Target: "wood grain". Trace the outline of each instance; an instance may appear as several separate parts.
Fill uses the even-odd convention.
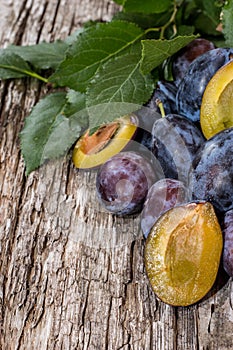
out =
[[[49,91],[47,87],[30,79],[1,82],[0,89],[0,187],[1,191],[0,228],[0,320],[1,329],[0,350],[102,349],[123,350],[129,349],[184,350],[224,350],[233,348],[233,285],[231,279],[224,279],[220,276],[221,287],[217,288],[200,303],[186,308],[174,308],[157,300],[148,283],[143,262],[144,243],[139,225],[139,217],[127,219],[116,218],[104,212],[96,202],[94,191],[95,173],[78,172],[73,166],[69,156],[47,164],[26,177],[24,171],[24,164],[20,152],[18,135],[28,114],[37,101]],[[22,45],[33,44],[46,40],[62,39],[82,25],[86,20],[109,20],[118,7],[108,0],[42,0],[38,2],[31,0],[1,0],[0,9],[0,42],[2,48],[11,43]]]

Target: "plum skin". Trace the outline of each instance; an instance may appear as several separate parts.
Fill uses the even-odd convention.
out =
[[[189,201],[189,190],[181,181],[173,179],[168,178],[164,178],[154,183],[149,190],[143,208],[141,215],[141,229],[146,239],[152,227],[161,215],[166,211],[170,209],[175,206],[180,205],[184,203]]]
[[[154,123],[152,131],[152,153],[159,161],[164,173],[164,177],[178,179],[187,185],[189,170],[192,164],[193,159],[197,151],[201,146],[205,140],[202,134],[195,124],[190,120],[182,116],[175,114],[169,114],[162,118],[158,119]]]
[[[175,84],[178,85],[188,69],[192,61],[201,55],[210,50],[215,49],[215,47],[214,43],[206,39],[202,38],[197,38],[175,54],[172,61],[172,72]]]
[[[223,223],[223,235],[224,239],[223,260],[223,266],[225,270],[230,277],[233,277],[233,208],[225,213]]]
[[[183,115],[194,122],[200,122],[200,110],[202,98],[205,89],[208,83],[213,76],[217,71],[221,67],[232,59],[233,55],[233,48],[215,48],[217,49],[210,50],[199,56],[190,64],[189,68],[180,83],[177,91],[176,100],[176,107],[179,114]]]
[[[101,166],[97,174],[96,181],[96,188],[97,196],[102,206],[110,212],[120,216],[138,213],[142,208],[144,202],[149,189],[156,180],[156,175],[149,161],[138,153],[131,151],[126,152],[121,152],[111,158]]]
[[[215,135],[204,143],[202,147],[198,151],[194,159],[190,173],[190,188],[192,191],[192,198],[195,200],[205,200],[211,202],[214,206],[218,214],[223,214],[227,211],[233,209],[233,150],[232,146],[233,142],[233,127],[222,131]]]

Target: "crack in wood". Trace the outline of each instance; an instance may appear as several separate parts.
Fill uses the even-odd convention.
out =
[[[56,21],[56,20],[59,10],[60,4],[60,0],[58,0],[56,3],[54,14],[52,20],[50,32],[51,34],[54,30],[54,28]]]
[[[14,42],[16,45],[20,45],[22,40],[23,35],[26,28],[27,22],[31,12],[32,4],[32,2],[27,8],[27,0],[24,0],[19,10],[18,15],[16,19],[15,23],[13,26],[13,30],[17,28],[14,28],[19,25],[16,32]]]

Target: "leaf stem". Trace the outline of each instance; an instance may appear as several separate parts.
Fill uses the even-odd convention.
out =
[[[155,27],[153,28],[149,28],[145,30],[144,34],[146,34],[153,31],[157,32],[161,30],[161,27]]]
[[[160,39],[164,39],[164,35],[165,31],[170,24],[174,22],[176,16],[177,10],[176,2],[174,0],[174,5],[172,14],[169,20],[165,25],[161,27],[160,38]]]
[[[26,74],[32,77],[44,82],[44,83],[48,83],[48,79],[47,79],[40,75],[34,72],[26,71],[25,70],[25,74]]]
[[[167,28],[171,24],[175,21],[175,19],[177,11],[176,1],[174,1],[173,11],[170,18],[167,23],[160,27],[149,28],[145,30],[144,34],[146,34],[153,31],[159,32],[160,30],[160,39],[164,39],[165,37],[164,33]],[[176,32],[176,27],[174,23],[173,30],[175,34]]]
[[[160,35],[160,39],[164,39],[164,33],[166,29],[170,24],[174,22],[176,16],[177,10],[176,1],[174,0],[173,12],[172,13],[170,18],[167,23],[163,26],[159,27],[152,27],[147,29],[142,33],[138,35],[135,39],[130,42],[129,42],[122,48],[121,48],[116,52],[115,52],[113,56],[125,49],[127,47],[133,44],[137,41],[139,40],[145,35],[150,32],[157,32],[161,31]]]
[[[46,83],[48,83],[48,79],[45,78],[35,72],[24,69],[19,68],[15,66],[11,66],[2,64],[0,64],[0,68],[6,69],[17,72],[24,74],[42,81]]]

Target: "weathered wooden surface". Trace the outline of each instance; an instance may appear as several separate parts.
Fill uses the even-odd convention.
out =
[[[20,154],[18,134],[22,127],[26,115],[42,95],[46,94],[46,88],[31,79],[21,81],[2,82],[0,86],[0,108],[1,118],[0,141],[0,180],[1,198],[0,221],[0,322],[1,328],[0,349],[7,350],[26,349],[30,350],[59,349],[125,349],[187,350],[212,349],[221,350],[233,348],[233,286],[231,278],[224,282],[222,287],[199,304],[185,308],[174,308],[157,300],[148,283],[143,263],[143,253],[144,245],[139,226],[139,219],[116,219],[102,211],[96,203],[93,189],[95,174],[81,173],[74,169],[69,157],[49,164],[25,178],[24,165]],[[0,0],[0,39],[1,47],[14,43],[23,45],[63,38],[76,29],[87,19],[109,19],[117,7],[106,0],[43,0],[39,1],[27,0]]]

